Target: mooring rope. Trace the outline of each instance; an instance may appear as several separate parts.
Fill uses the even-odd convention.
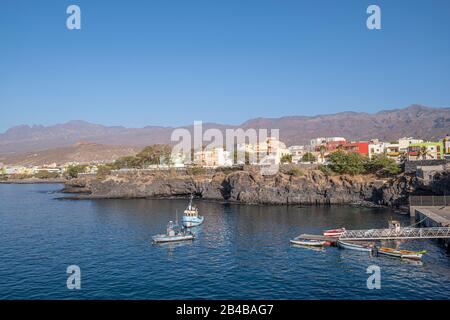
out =
[[[412,227],[418,224],[419,224],[428,218],[426,215],[423,219],[418,222],[415,223],[407,227],[407,228]]]

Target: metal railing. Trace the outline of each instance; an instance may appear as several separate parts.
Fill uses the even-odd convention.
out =
[[[431,228],[419,228],[381,229],[359,230],[346,230],[339,238],[339,240],[383,240],[406,239],[427,239],[450,238],[450,227],[433,227]]]
[[[429,196],[423,195],[411,195],[409,198],[409,202],[410,206],[418,206],[416,207],[425,206],[423,207],[431,206],[435,206],[439,207],[450,206],[450,196],[446,195],[440,196],[433,195]]]

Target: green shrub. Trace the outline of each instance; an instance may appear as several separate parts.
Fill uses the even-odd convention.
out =
[[[319,168],[319,170],[323,172],[325,175],[330,176],[334,174],[333,170],[331,170],[328,166],[324,165],[320,165]]]
[[[396,162],[396,161],[390,158],[385,155],[377,155],[373,157],[370,161],[366,162],[365,166],[366,172],[371,173],[375,173],[379,174],[382,173],[386,173],[389,175],[395,175],[400,173],[401,171],[400,167]]]
[[[306,153],[302,156],[302,157],[301,161],[304,162],[315,162],[316,160],[316,158],[312,153],[308,152]]]
[[[97,174],[96,172],[97,177],[102,178],[110,174],[113,169],[113,165],[109,164],[105,164],[103,165],[99,165],[97,168]]]
[[[280,160],[280,161],[282,164],[287,163],[292,163],[292,155],[290,154],[286,154],[282,156]]]
[[[87,167],[86,165],[72,165],[68,167],[65,174],[71,178],[77,178],[79,173],[84,173]]]
[[[288,170],[288,174],[294,176],[298,177],[299,176],[303,176],[305,174],[304,171],[299,168],[295,167],[292,168]]]
[[[34,174],[34,177],[40,179],[54,179],[59,177],[59,173],[54,172],[50,172],[46,170],[41,170]]]
[[[365,165],[367,161],[367,158],[357,153],[350,152],[348,153],[340,150],[330,154],[328,157],[330,163],[328,166],[332,171],[341,174],[348,174],[355,175],[365,173],[366,169],[365,170]]]
[[[12,174],[11,176],[10,174],[10,179],[15,179],[19,180],[32,178],[34,176],[27,174]]]
[[[199,175],[204,174],[206,173],[206,169],[201,167],[191,167],[186,170],[187,174],[192,175]]]

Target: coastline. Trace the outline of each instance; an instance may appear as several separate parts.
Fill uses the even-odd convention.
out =
[[[272,176],[263,176],[258,172],[250,170],[240,170],[228,174],[221,172],[197,175],[181,174],[172,174],[168,172],[115,172],[101,179],[93,178],[78,178],[67,181],[62,191],[68,195],[60,198],[73,200],[100,199],[184,199],[193,194],[196,198],[231,203],[259,205],[303,205],[307,206],[318,205],[351,205],[365,207],[385,207],[400,208],[408,203],[408,199],[411,190],[416,188],[417,182],[413,176],[403,175],[387,179],[380,179],[372,175],[360,176],[351,176],[347,175],[329,176],[318,170],[306,171],[304,175],[296,176],[280,172]]]
[[[0,184],[64,184],[69,180],[61,178],[59,179],[13,179],[4,181],[0,181]]]

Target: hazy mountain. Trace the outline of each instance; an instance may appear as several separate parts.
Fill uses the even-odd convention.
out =
[[[450,132],[450,108],[434,108],[417,105],[413,105],[403,109],[382,111],[374,114],[355,112],[344,112],[330,115],[306,116],[292,116],[277,118],[263,118],[251,119],[238,126],[231,126],[209,123],[203,125],[204,130],[213,127],[223,130],[227,128],[276,128],[280,129],[280,137],[287,145],[308,143],[311,138],[322,136],[342,136],[348,139],[360,139],[364,140],[375,138],[389,141],[404,136],[412,136],[427,139],[438,139]],[[169,143],[171,134],[174,128],[169,127],[149,126],[142,128],[128,128],[120,126],[106,126],[80,121],[71,121],[67,123],[50,126],[31,126],[23,125],[12,128],[0,135],[0,154],[22,153],[60,147],[68,147],[81,140],[102,144],[133,146],[141,147],[153,143]],[[193,126],[186,126],[190,131]]]
[[[136,153],[141,149],[136,147],[104,145],[87,142],[78,142],[72,146],[50,149],[42,151],[8,155],[4,156],[0,156],[0,162],[7,164],[23,165],[26,166],[52,164],[52,163],[63,164],[70,162],[76,162],[107,161],[112,161],[120,157],[137,154]]]

